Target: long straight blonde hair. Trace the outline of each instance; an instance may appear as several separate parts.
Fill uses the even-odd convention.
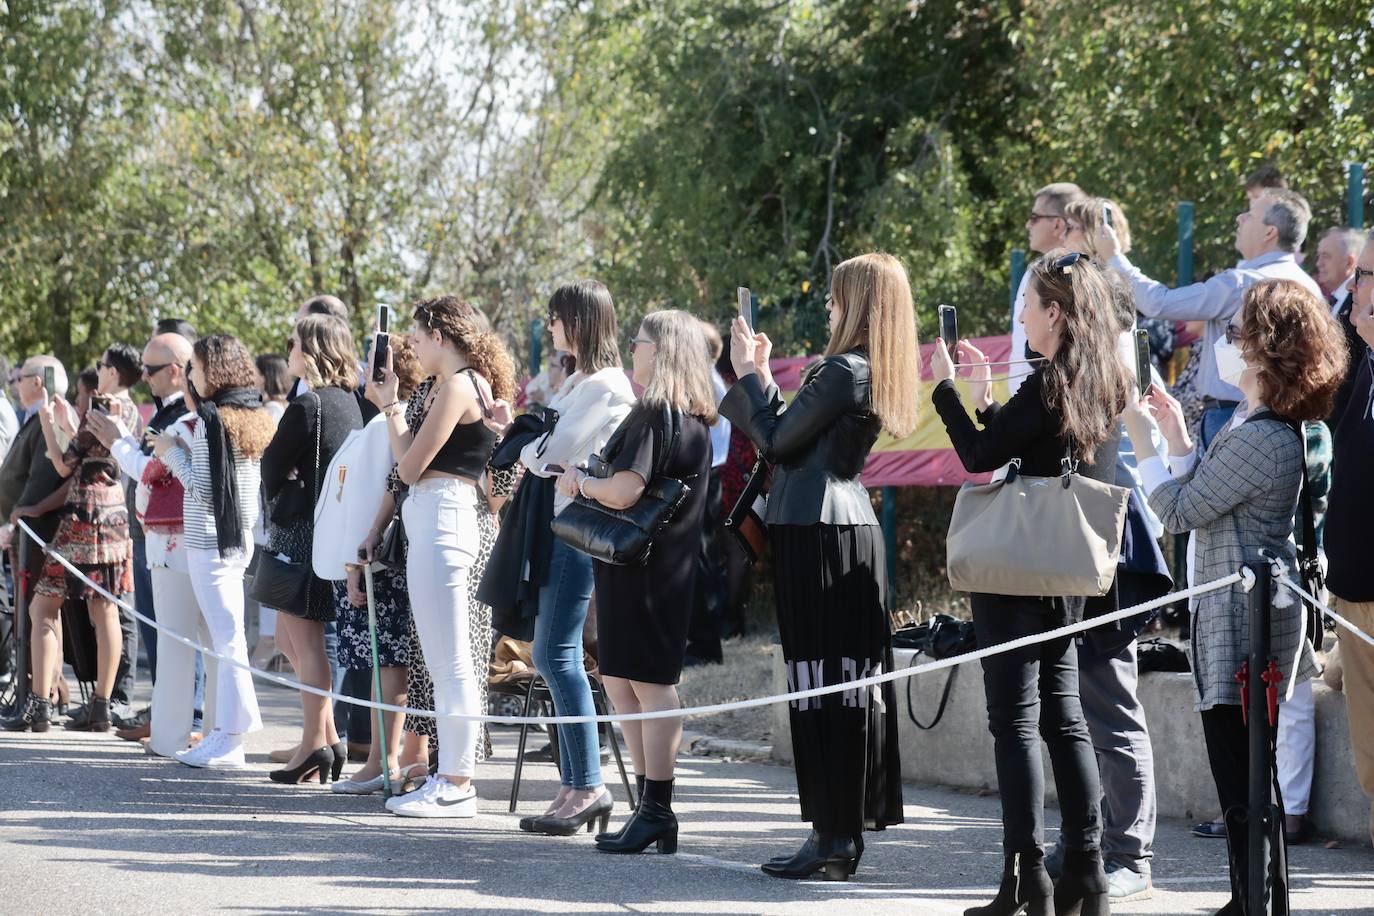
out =
[[[826,357],[861,348],[867,349],[871,370],[871,409],[880,418],[884,429],[897,438],[907,437],[916,429],[918,416],[919,358],[914,306],[907,274],[898,259],[884,253],[869,253],[846,260],[837,266],[832,274],[831,295],[834,306],[840,309],[840,319],[825,352]]]
[[[657,406],[665,405],[684,414],[699,417],[709,425],[716,422],[717,410],[711,379],[711,365],[708,359],[708,344],[699,319],[682,310],[663,310],[646,314],[641,326],[656,347],[653,375],[640,399],[641,403]]]

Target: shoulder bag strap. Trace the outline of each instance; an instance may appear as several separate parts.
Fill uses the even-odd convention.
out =
[[[314,477],[313,498],[316,503],[322,491],[323,481],[320,465],[321,455],[321,433],[323,422],[323,409],[322,400],[317,393],[312,391],[317,406],[316,427],[314,438]]]
[[[462,371],[468,376],[474,388],[482,415],[487,418],[491,418],[491,410],[481,386],[476,381],[476,370],[470,367]]]
[[[921,722],[915,717],[912,695],[912,682],[916,677],[907,677],[907,708],[909,719],[919,730],[931,730],[939,724],[945,714],[959,666],[950,667],[937,709],[931,721],[927,724]],[[917,660],[921,657],[922,653],[918,651],[913,657],[910,667],[914,667]]]

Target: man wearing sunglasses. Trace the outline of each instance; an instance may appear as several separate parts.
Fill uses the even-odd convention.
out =
[[[1028,247],[1031,252],[1041,254],[1064,247],[1068,231],[1068,223],[1065,217],[1066,208],[1072,203],[1085,198],[1085,194],[1076,184],[1065,182],[1048,184],[1037,192],[1025,225],[1028,236]],[[1010,360],[1032,359],[1037,356],[1028,346],[1025,329],[1020,320],[1025,301],[1025,290],[1031,273],[1027,270],[1022,277],[1013,304]],[[1034,368],[1029,365],[1011,365],[1008,372],[1009,394],[1013,394]]]
[[[1202,347],[1198,381],[1206,405],[1199,439],[1203,450],[1230,420],[1242,395],[1238,388],[1220,379],[1214,348],[1228,324],[1239,311],[1246,288],[1264,279],[1294,280],[1321,298],[1320,287],[1294,259],[1305,239],[1312,210],[1303,196],[1285,189],[1267,188],[1250,200],[1249,208],[1236,216],[1235,247],[1243,259],[1233,268],[1220,272],[1204,281],[1173,289],[1146,276],[1121,253],[1115,231],[1105,223],[1099,226],[1095,240],[1100,255],[1131,282],[1139,312],[1149,318],[1206,322],[1202,338],[1195,346]]]
[[[148,618],[157,618],[152,566],[165,566],[167,562],[167,536],[145,531],[139,523],[135,508],[136,488],[152,458],[151,446],[135,436],[115,418],[100,414],[88,416],[90,429],[97,439],[108,448],[125,476],[126,501],[129,508],[129,529],[133,547],[133,573],[136,608]],[[142,376],[154,398],[156,410],[148,425],[149,430],[165,430],[188,411],[183,394],[187,367],[192,353],[192,342],[176,333],[159,333],[149,341],[142,353]],[[156,692],[158,676],[157,630],[139,620],[140,638],[144,646]],[[144,717],[117,730],[119,736],[129,741],[150,736],[150,718]]]

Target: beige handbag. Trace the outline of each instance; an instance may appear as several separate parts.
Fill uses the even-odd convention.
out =
[[[1013,460],[1003,481],[962,488],[957,496],[947,539],[947,566],[951,586],[957,591],[1016,596],[1102,596],[1108,591],[1116,575],[1130,490],[1077,475],[1076,464],[1064,458],[1062,474],[1056,478],[1019,475],[1020,459]]]

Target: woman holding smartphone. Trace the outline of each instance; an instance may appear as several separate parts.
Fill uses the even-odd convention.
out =
[[[120,468],[83,418],[79,426],[72,406],[60,399],[50,399],[38,410],[48,454],[59,475],[72,478],[60,525],[51,543],[53,552],[66,558],[87,577],[115,595],[132,591],[132,545],[128,529],[128,515]],[[61,649],[59,634],[61,607],[68,598],[85,601],[96,634],[97,668],[95,691],[85,716],[72,728],[101,732],[110,731],[109,700],[115,684],[123,641],[117,607],[111,600],[69,574],[59,562],[50,559],[36,585],[30,609],[32,623],[32,694],[47,699]],[[142,420],[127,391],[142,377],[140,353],[127,344],[115,344],[106,350],[97,366],[97,387],[89,408],[118,420],[136,436],[141,432]]]
[[[411,433],[398,392],[398,381],[389,356],[380,381],[368,386],[368,392],[384,413],[399,480],[410,488],[401,510],[408,542],[405,578],[422,655],[432,677],[439,743],[438,771],[416,790],[387,800],[386,807],[399,816],[430,818],[471,818],[477,814],[477,793],[473,783],[480,723],[441,714],[481,715],[479,681],[488,673],[474,666],[470,627],[469,577],[479,555],[479,485],[497,439],[484,422],[493,397],[508,398],[514,393],[514,364],[499,337],[485,329],[472,306],[447,295],[415,303],[411,339],[423,372],[439,379],[428,391],[419,432]]]
[[[903,438],[916,427],[919,368],[914,310],[907,273],[896,259],[886,254],[867,254],[842,262],[834,271],[827,303],[831,336],[824,357],[810,367],[790,405],[783,400],[769,369],[771,342],[738,317],[732,329],[731,358],[739,380],[721,403],[720,413],[747,434],[775,469],[766,511],[780,636],[791,683],[833,686],[892,668],[886,599],[887,576],[881,532],[867,492],[858,478],[882,430]],[[903,822],[895,692],[890,682],[879,688],[837,693],[791,703],[789,714],[802,817],[814,826],[809,838],[796,854],[779,856],[762,867],[772,877],[802,879],[822,870],[828,880],[846,880],[856,870],[863,848],[861,832]]]
[[[616,315],[611,294],[601,282],[584,280],[558,287],[550,299],[547,319],[555,348],[575,356],[577,369],[551,399],[548,408],[558,414],[555,429],[525,446],[520,457],[528,472],[540,477],[558,477],[565,470],[585,465],[592,454],[598,453],[630,411],[636,397],[620,362]],[[533,642],[533,662],[548,686],[558,715],[575,716],[594,715],[592,695],[585,668],[582,634],[593,589],[593,559],[554,537],[544,567],[548,571],[539,595]],[[560,753],[560,791],[541,817],[522,819],[521,829],[567,836],[593,818],[610,812],[610,796],[603,786],[596,724],[558,725]],[[512,420],[509,405],[498,401],[492,421],[501,426]],[[562,513],[574,500],[562,491],[554,496],[552,515]]]

